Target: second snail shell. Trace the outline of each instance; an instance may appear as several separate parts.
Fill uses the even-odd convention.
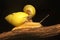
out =
[[[29,10],[30,12],[31,17],[32,17],[36,14],[36,10],[34,6],[32,5],[25,5],[23,9],[24,12],[28,13]]]

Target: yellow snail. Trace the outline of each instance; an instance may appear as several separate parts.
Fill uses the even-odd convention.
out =
[[[10,14],[9,15],[5,17],[5,21],[6,20],[11,24],[15,26],[16,27],[12,29],[12,30],[25,28],[34,28],[42,26],[41,25],[41,24],[37,22],[30,21],[28,20],[33,20],[29,18],[31,18],[36,14],[36,10],[34,6],[30,5],[26,5],[25,7],[24,5],[23,11],[25,12],[17,12]]]

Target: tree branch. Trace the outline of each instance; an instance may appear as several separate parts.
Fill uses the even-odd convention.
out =
[[[20,29],[12,31],[2,33],[1,35],[0,33],[0,39],[3,40],[15,39],[16,37],[17,39],[20,38],[21,39],[29,37],[27,38],[31,37],[29,38],[34,37],[43,38],[55,36],[59,34],[60,32],[60,24],[56,24],[58,25],[47,26],[49,27],[46,26],[46,27],[35,28],[31,29],[33,28],[29,29]]]

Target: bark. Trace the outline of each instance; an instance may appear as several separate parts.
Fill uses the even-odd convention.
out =
[[[49,26],[37,28],[25,29],[20,29],[12,31],[6,32],[0,34],[0,40],[9,40],[18,39],[16,40],[21,39],[22,39],[22,40],[27,38],[31,38],[30,39],[35,37],[38,38],[45,38],[55,36],[60,34],[60,24],[55,25]]]

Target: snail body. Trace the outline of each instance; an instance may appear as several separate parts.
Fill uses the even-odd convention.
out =
[[[38,22],[27,22],[23,24],[12,29],[12,31],[18,29],[28,29],[35,28],[39,28],[43,26]]]

